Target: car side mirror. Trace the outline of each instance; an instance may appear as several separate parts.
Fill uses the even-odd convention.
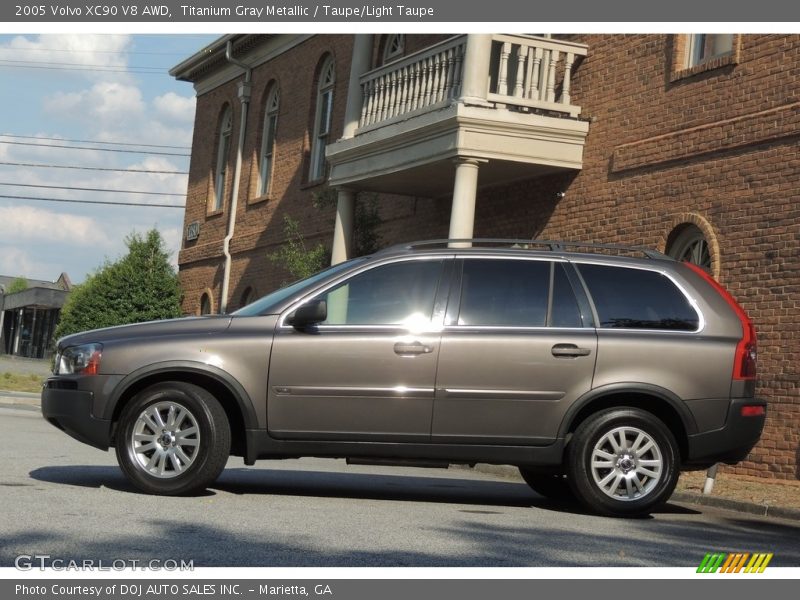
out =
[[[287,322],[297,329],[304,329],[309,326],[319,323],[327,319],[327,304],[325,300],[314,300],[301,306],[288,317]]]

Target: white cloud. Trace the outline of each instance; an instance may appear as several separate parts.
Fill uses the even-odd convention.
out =
[[[73,120],[77,118],[93,124],[108,123],[130,122],[131,119],[140,119],[144,112],[145,107],[140,89],[133,85],[117,82],[103,81],[95,84],[89,89],[70,93],[58,92],[44,101],[44,107],[47,112]]]
[[[173,92],[169,92],[163,95],[153,98],[153,106],[159,117],[169,121],[175,121],[192,124],[194,120],[196,98],[194,96],[188,97],[182,96]]]
[[[48,267],[34,260],[24,249],[13,247],[4,247],[2,252],[0,252],[0,274],[13,277],[22,276],[34,279],[52,279],[51,275],[47,273]]]
[[[58,74],[69,73],[93,79],[98,77],[111,78],[129,77],[124,73],[118,73],[107,69],[121,69],[127,67],[127,51],[132,42],[131,35],[48,34],[30,37],[18,36],[0,46],[14,51],[14,61],[25,61],[31,63],[45,63],[49,66],[59,67]]]
[[[18,248],[19,244],[29,242],[61,242],[75,246],[110,246],[111,242],[101,225],[94,219],[90,217],[74,215],[26,206],[0,206],[0,239],[13,248]]]

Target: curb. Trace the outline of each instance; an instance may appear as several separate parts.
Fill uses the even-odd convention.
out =
[[[759,504],[719,497],[686,492],[674,492],[669,501],[706,506],[758,516],[800,521],[800,509],[796,509],[784,507]],[[450,468],[458,468],[513,479],[522,482],[523,480],[517,468],[509,465],[494,465],[477,463],[473,468],[466,465],[454,465]]]
[[[671,496],[670,501],[707,506],[754,515],[791,520],[800,521],[800,509],[796,509],[777,506],[765,505],[735,500],[724,498],[684,492],[676,492]]]
[[[41,394],[39,393],[22,392],[12,391],[0,390],[0,405],[9,406],[23,406],[39,408],[40,407],[41,401]]]

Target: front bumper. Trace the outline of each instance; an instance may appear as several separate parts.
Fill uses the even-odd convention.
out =
[[[42,392],[41,408],[43,417],[49,422],[79,441],[106,451],[110,447],[112,428],[112,420],[98,419],[92,414],[94,399],[93,392],[80,390],[45,387]]]
[[[688,436],[688,453],[685,466],[709,466],[716,463],[734,464],[746,458],[750,451],[758,442],[764,426],[766,415],[744,417],[741,413],[741,407],[757,405],[766,407],[766,401],[753,398],[736,398],[731,400],[725,425],[719,429]]]

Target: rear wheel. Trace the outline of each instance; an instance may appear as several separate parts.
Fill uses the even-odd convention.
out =
[[[120,418],[116,439],[116,453],[119,465],[132,483],[145,492],[162,495],[177,495],[199,491],[211,484],[223,470],[230,452],[231,436],[227,416],[218,401],[207,391],[195,385],[182,382],[164,382],[152,386],[139,393],[124,409]]]
[[[679,458],[675,438],[663,422],[648,412],[633,408],[616,408],[599,412],[586,420],[576,430],[568,448],[567,462],[569,483],[578,500],[592,511],[611,516],[634,516],[646,514],[667,501],[675,488],[679,474]]]
[[[537,493],[547,498],[560,501],[574,499],[574,495],[564,474],[550,474],[533,471],[524,467],[519,467],[520,473],[527,484],[532,489]]]

